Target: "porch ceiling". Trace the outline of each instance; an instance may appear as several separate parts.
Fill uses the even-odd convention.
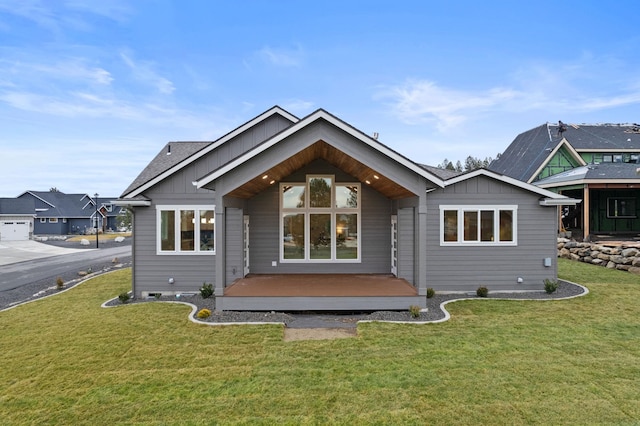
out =
[[[252,179],[232,191],[228,195],[239,198],[249,198],[263,191],[271,185],[278,182],[317,159],[323,159],[335,167],[355,177],[362,183],[370,186],[390,199],[400,199],[414,196],[415,194],[385,176],[379,171],[371,168],[325,142],[321,140],[284,160],[275,166],[261,173]]]

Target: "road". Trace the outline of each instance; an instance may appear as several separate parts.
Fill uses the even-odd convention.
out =
[[[0,292],[12,290],[22,286],[37,282],[42,280],[51,279],[55,280],[55,277],[67,275],[71,272],[76,272],[82,270],[86,270],[90,265],[105,262],[110,263],[112,259],[117,257],[121,260],[131,256],[131,245],[102,249],[81,251],[71,254],[61,255],[26,261],[18,263],[0,266]]]

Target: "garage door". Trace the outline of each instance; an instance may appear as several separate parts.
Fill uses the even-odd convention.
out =
[[[0,223],[0,240],[5,241],[20,241],[29,239],[29,222],[25,221],[5,221]]]

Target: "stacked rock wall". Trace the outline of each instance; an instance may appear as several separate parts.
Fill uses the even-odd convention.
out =
[[[558,238],[558,257],[584,262],[609,268],[627,271],[636,274],[640,274],[640,244],[631,242],[629,243],[593,243],[572,241],[564,238]]]

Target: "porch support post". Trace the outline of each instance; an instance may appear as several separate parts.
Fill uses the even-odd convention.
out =
[[[225,236],[225,225],[224,206],[221,197],[217,199],[220,202],[216,205],[215,212],[215,238],[216,244],[215,267],[214,292],[214,296],[223,296],[225,284],[225,249],[226,245]]]
[[[590,210],[589,189],[589,185],[585,183],[583,191],[583,233],[584,231],[583,239],[586,240],[588,239],[590,230]]]
[[[418,295],[422,296],[426,296],[427,292],[427,270],[426,263],[427,243],[426,239],[427,235],[427,211],[426,194],[419,197],[419,204],[417,210],[417,215],[415,219],[415,230],[416,234],[415,237],[416,241],[415,246],[415,261],[416,265],[415,270],[415,284],[418,291]]]

